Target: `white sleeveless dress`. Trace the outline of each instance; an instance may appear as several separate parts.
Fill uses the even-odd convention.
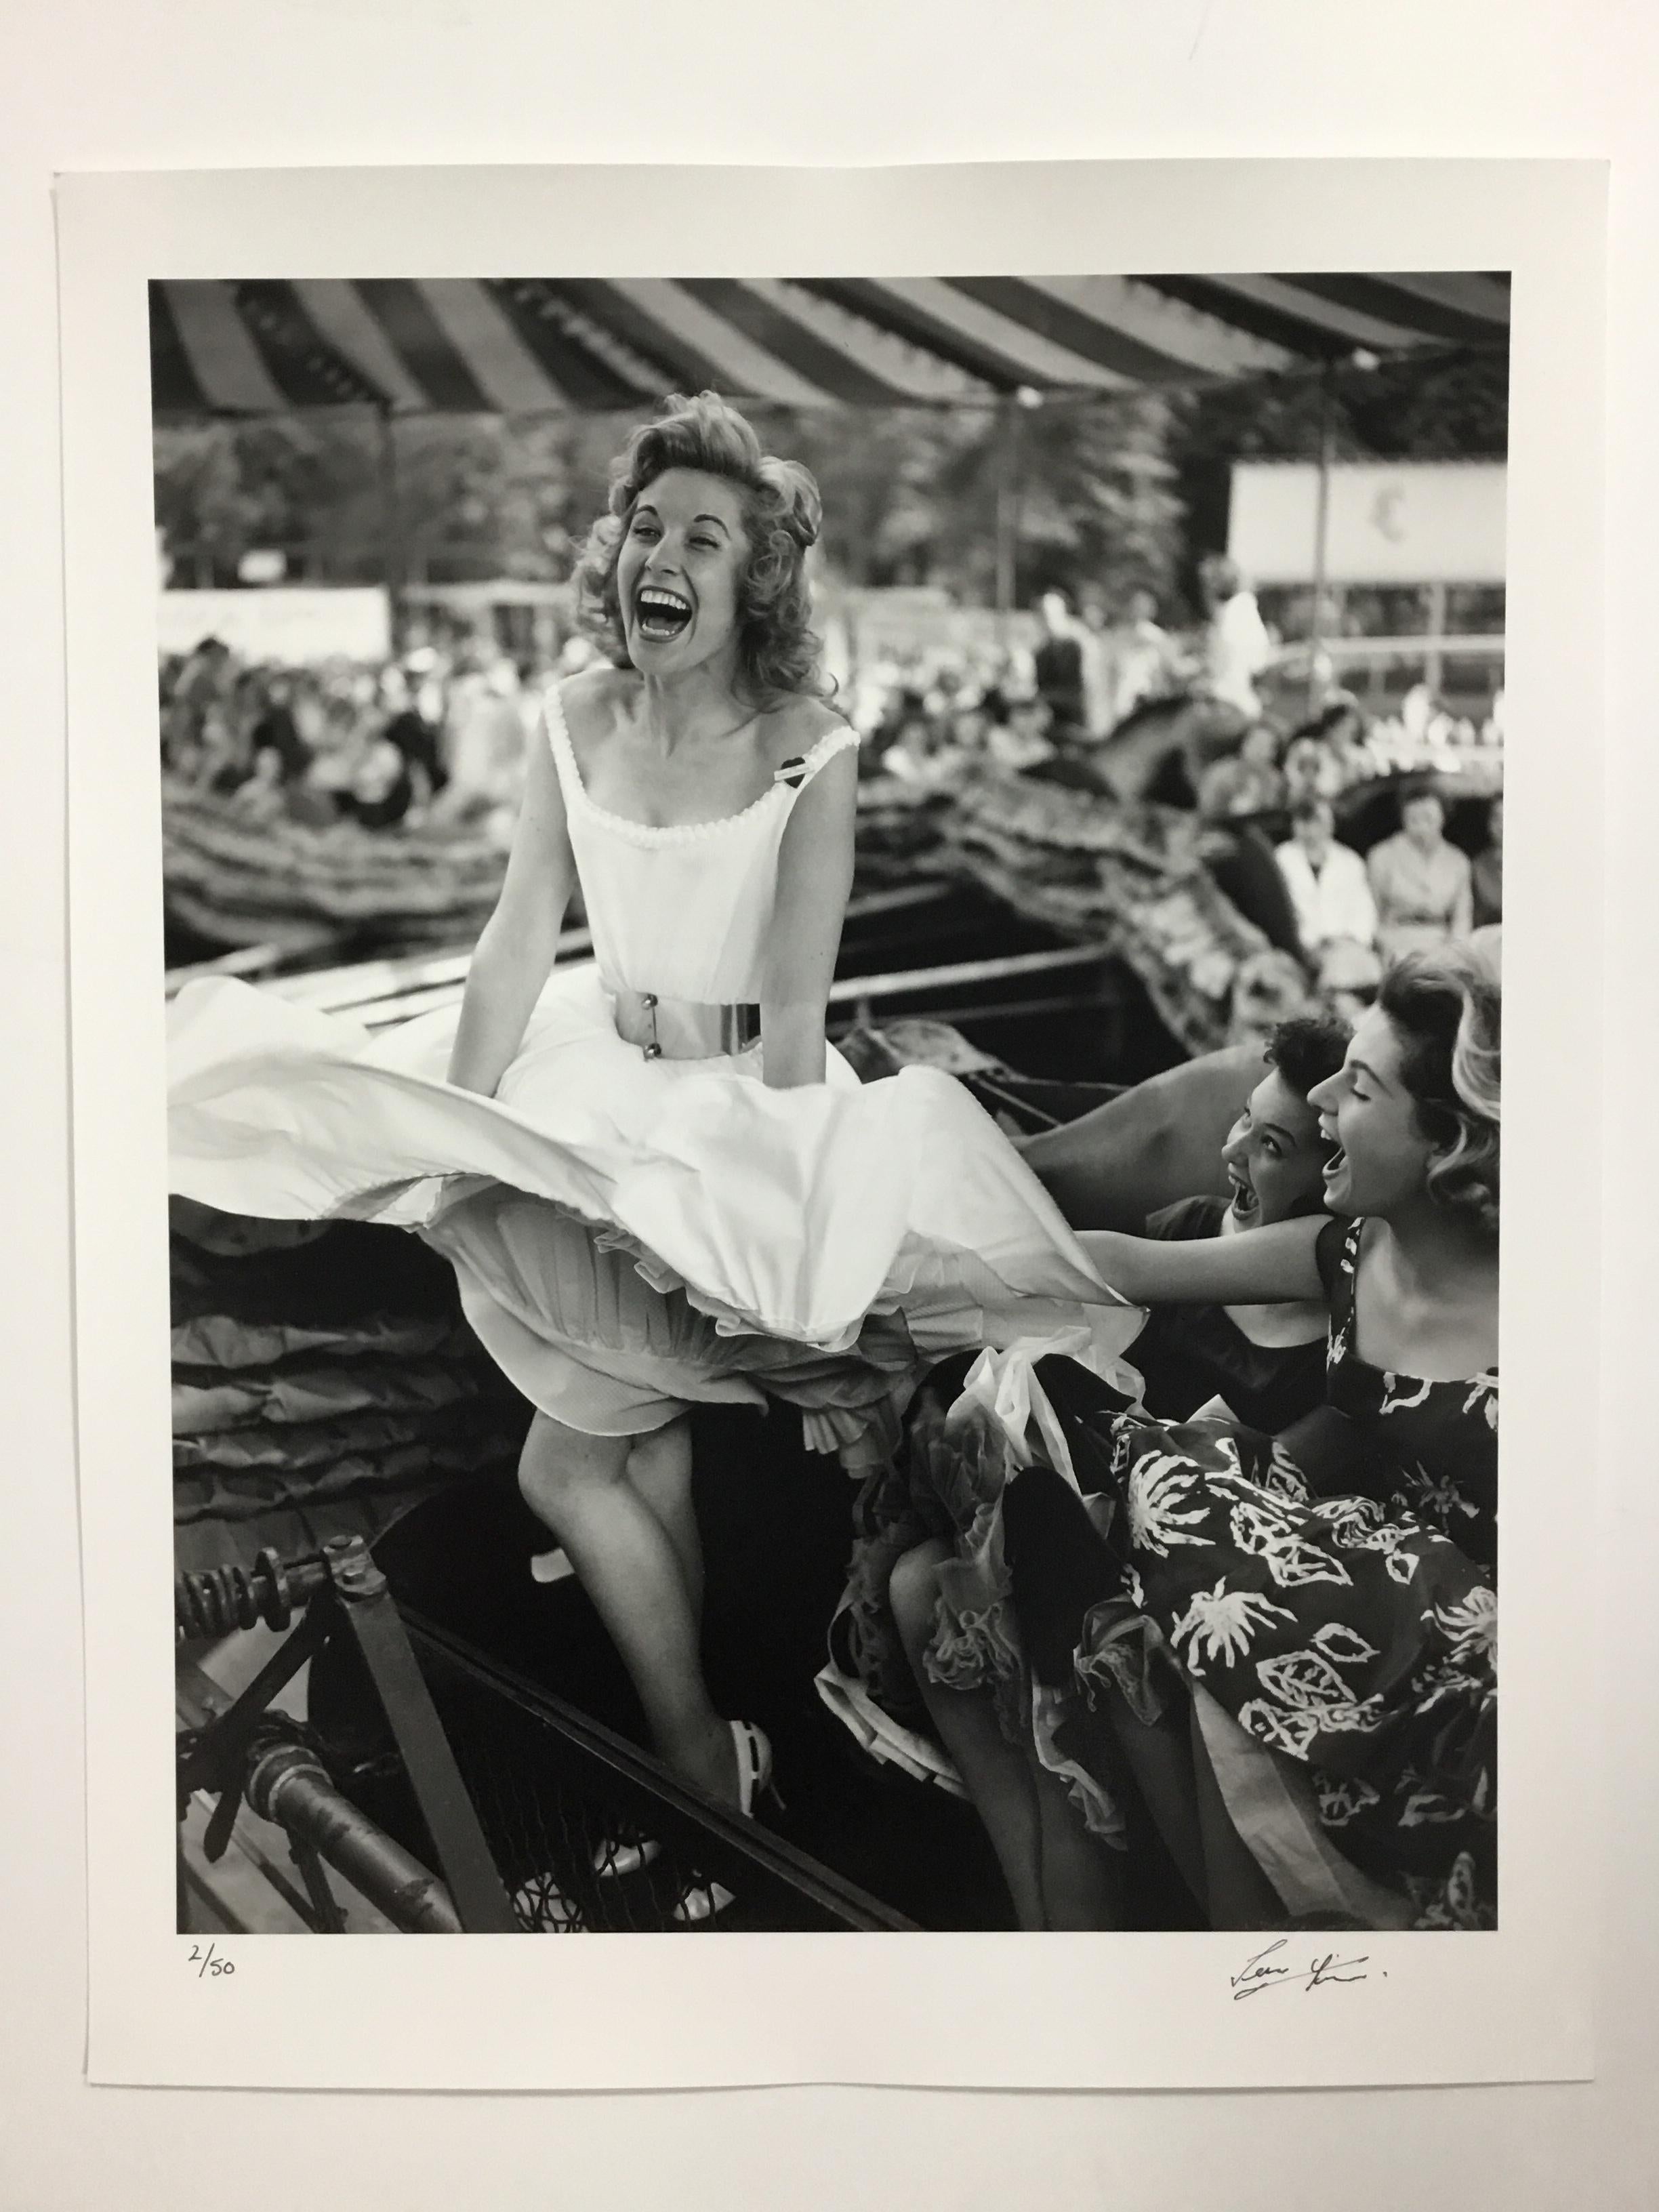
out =
[[[380,1036],[229,979],[187,985],[168,1010],[171,1188],[219,1209],[270,1218],[369,1218],[415,1231],[453,1265],[468,1321],[514,1385],[545,1413],[590,1434],[643,1434],[699,1401],[792,1401],[805,1413],[808,1443],[858,1468],[890,1448],[902,1407],[926,1366],[951,1351],[1063,1334],[1096,1370],[1114,1376],[1143,1316],[1104,1286],[1052,1200],[995,1125],[951,1077],[921,1067],[863,1085],[832,1048],[823,1085],[769,1090],[760,1042],[711,1054],[701,1042],[760,1001],[781,838],[799,792],[855,733],[831,731],[743,812],[702,824],[653,828],[608,812],[586,794],[556,689],[544,721],[558,772],[595,959],[553,972],[493,1099],[446,1082],[459,1012],[448,1007]]]

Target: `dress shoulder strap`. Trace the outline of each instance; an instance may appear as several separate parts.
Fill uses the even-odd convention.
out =
[[[586,797],[571,739],[562,696],[562,684],[556,683],[546,686],[542,696],[542,725],[568,807],[574,800],[579,802]]]
[[[827,762],[837,753],[860,743],[857,732],[848,725],[843,723],[825,732],[805,754],[790,757],[775,771],[774,782],[798,791],[812,780]]]
[[[1334,1217],[1322,1224],[1316,1242],[1316,1261],[1334,1324],[1341,1321],[1352,1304],[1360,1227],[1360,1220]]]

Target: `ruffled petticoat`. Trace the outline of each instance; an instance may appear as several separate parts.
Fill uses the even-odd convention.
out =
[[[868,1476],[855,1507],[855,1539],[847,1586],[830,1632],[829,1662],[817,1679],[820,1697],[876,1757],[962,1793],[960,1781],[930,1734],[928,1717],[895,1626],[887,1595],[892,1571],[905,1553],[930,1540],[942,1540],[951,1547],[938,1570],[935,1626],[924,1659],[930,1678],[945,1688],[988,1692],[1006,1740],[1034,1749],[1041,1763],[1063,1784],[1091,1836],[1116,1849],[1127,1841],[1121,1808],[1111,1789],[1078,1756],[1067,1740],[1077,1698],[1034,1672],[1020,1630],[1006,1540],[1004,1504],[1009,1484],[1032,1460],[1024,1439],[1031,1400],[1048,1409],[1032,1362],[1045,1351],[1065,1352],[1069,1340],[1063,1332],[1045,1344],[1031,1341],[979,1360],[961,1395],[947,1406],[935,1388],[923,1389],[908,1426],[905,1450]],[[1121,1364],[1112,1379],[1119,1389],[1138,1390],[1139,1376]],[[1063,1441],[1052,1431],[1048,1449],[1070,1468]],[[998,1408],[999,1385],[1011,1387]]]

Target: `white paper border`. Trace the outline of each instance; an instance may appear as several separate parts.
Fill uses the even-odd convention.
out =
[[[1584,162],[1206,162],[846,170],[400,170],[69,177],[59,183],[69,643],[70,866],[78,1381],[88,1713],[89,2069],[94,2081],[422,2088],[604,2088],[823,2081],[1020,2087],[1314,2085],[1582,2078],[1590,2069],[1584,1869],[1589,1864],[1589,1622],[1563,1619],[1561,1591],[1587,1590],[1597,1382],[1601,921],[1597,902],[1553,894],[1600,878],[1601,167]],[[1357,1987],[1231,2004],[1228,1980],[1252,1945],[1236,1936],[735,1937],[696,1945],[622,1936],[595,1944],[236,1942],[234,1979],[198,1984],[173,1928],[170,1521],[160,879],[146,282],[152,276],[510,274],[557,264],[570,274],[1488,269],[1514,271],[1505,963],[1510,1091],[1504,1271],[1505,1640],[1502,1929],[1492,1936],[1366,1938],[1376,1973]],[[1553,771],[1571,730],[1573,775]]]

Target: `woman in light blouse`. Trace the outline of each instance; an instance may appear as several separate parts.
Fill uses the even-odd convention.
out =
[[[1474,921],[1471,865],[1466,854],[1444,839],[1444,805],[1434,790],[1419,788],[1401,797],[1400,832],[1371,850],[1367,868],[1378,915],[1378,948],[1385,962],[1469,935]]]

